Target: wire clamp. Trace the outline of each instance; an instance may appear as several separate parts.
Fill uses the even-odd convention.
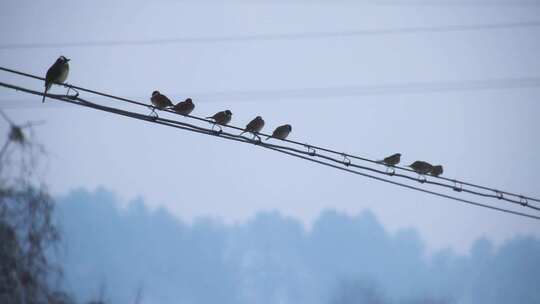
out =
[[[497,199],[502,200],[500,199],[504,199],[504,196],[502,192],[498,190],[494,190],[496,194]]]
[[[518,196],[520,197],[520,204],[525,207],[528,206],[528,202],[527,198],[522,195]]]
[[[393,167],[387,166],[386,169],[385,173],[391,176],[394,176],[395,174],[395,169]],[[424,180],[425,182],[425,177]]]
[[[342,152],[343,160],[342,162],[344,166],[349,167],[351,165],[351,161],[348,156],[347,154],[343,153]]]
[[[255,145],[259,145],[262,144],[262,140],[260,136],[256,134],[254,134],[254,138],[253,136],[252,140]]]
[[[417,181],[422,184],[426,182],[427,180],[425,176],[423,175],[418,175]]]
[[[453,186],[453,190],[457,192],[462,192],[463,188],[463,187],[462,183],[458,182],[455,180],[453,180],[454,185]]]
[[[78,98],[79,94],[78,90],[74,89],[72,86],[72,85],[67,84],[68,89],[66,93],[66,97],[72,100],[76,100]],[[75,93],[74,95],[70,95],[70,91],[76,92]]]
[[[316,150],[311,146],[307,144],[304,144],[304,145],[307,149],[308,150],[307,152],[309,155],[313,157],[314,156],[316,156]]]
[[[214,135],[219,136],[223,131],[222,127],[216,124],[213,124],[211,130]],[[217,127],[217,129],[214,128]]]
[[[158,119],[159,117],[153,106],[148,106],[148,107],[151,111],[149,115],[147,115],[151,118],[150,119],[154,121]]]

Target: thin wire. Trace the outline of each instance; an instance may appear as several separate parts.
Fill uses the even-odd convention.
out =
[[[540,27],[540,21],[527,21],[523,22],[517,22],[486,24],[466,25],[454,25],[423,27],[396,28],[363,30],[340,31],[330,32],[306,33],[263,34],[247,35],[212,37],[195,37],[152,39],[128,40],[102,40],[74,42],[63,42],[53,43],[49,42],[39,43],[18,43],[4,44],[0,45],[0,50],[25,49],[52,48],[85,47],[109,47],[122,46],[145,45],[186,44],[187,43],[214,43],[237,42],[271,41],[288,40],[322,39],[331,38],[346,38],[362,36],[394,35],[401,34],[436,33],[464,31],[492,30]]]
[[[186,123],[157,117],[152,117],[147,115],[96,104],[76,96],[45,94],[47,97],[76,105],[87,107],[148,122],[176,128],[201,134],[210,135],[229,140],[251,144],[285,154],[344,171],[409,189],[419,191],[441,197],[472,205],[502,212],[530,218],[536,220],[540,220],[540,216],[515,211],[488,205],[436,192],[405,184],[389,180],[353,170],[328,163],[288,151],[285,151],[288,147],[264,143],[260,141],[248,139],[238,135],[225,132],[217,132],[211,129],[203,128]],[[2,86],[42,97],[44,93],[0,82],[0,86]]]
[[[455,6],[459,7],[464,6],[515,6],[519,7],[524,6],[536,6],[540,5],[540,2],[535,0],[473,0],[469,1],[459,0],[454,1],[450,0],[380,0],[374,1],[365,0],[358,2],[366,5],[385,6],[409,6],[416,5],[431,6]]]
[[[244,101],[271,100],[271,101],[284,100],[293,98],[298,99],[328,98],[341,97],[347,97],[367,95],[389,95],[457,91],[466,91],[494,89],[536,88],[540,87],[540,77],[519,77],[515,78],[507,78],[446,82],[416,82],[397,84],[362,86],[343,86],[323,88],[310,88],[275,90],[239,91],[217,92],[209,94],[203,94],[193,95],[204,102],[212,102],[225,100],[229,101],[234,100],[235,102]],[[129,99],[115,96],[75,86],[71,87],[91,93],[139,105],[143,104],[139,102],[133,103],[133,99]],[[0,70],[40,80],[44,79],[41,77],[1,67]],[[71,85],[63,85],[68,87]]]
[[[465,192],[486,197],[494,198],[516,204],[524,205],[528,208],[539,210],[539,208],[528,204],[528,201],[540,202],[540,199],[497,189],[483,186],[455,179],[451,179],[440,176],[430,176],[430,178],[446,181],[453,184],[449,185],[427,180],[423,182],[431,184],[453,189],[460,192]],[[381,165],[378,161],[367,158],[345,153],[322,147],[299,142],[287,139],[285,142],[303,147],[308,147],[336,155],[340,157],[346,157],[363,161],[374,164]],[[72,88],[105,97],[154,110],[157,109],[150,105],[129,99],[108,94],[68,84],[59,84],[68,88]],[[10,69],[1,67],[0,70],[44,81],[42,77]],[[463,186],[467,186],[488,191],[495,194],[484,194],[463,188]],[[214,123],[210,120],[191,115],[185,115],[185,117],[208,123]],[[395,166],[391,168],[410,173],[415,173],[413,170],[399,166]],[[223,127],[241,131],[245,129],[231,125],[227,125]],[[388,175],[387,171],[382,171],[368,168],[376,173]],[[395,173],[396,176],[412,179],[410,176]],[[177,113],[168,109],[162,111],[178,115]],[[271,136],[268,134],[258,133],[263,136]],[[506,196],[516,197],[512,200]],[[461,189],[456,186],[461,184]],[[369,167],[361,167],[364,169]],[[523,200],[527,202],[525,205]]]

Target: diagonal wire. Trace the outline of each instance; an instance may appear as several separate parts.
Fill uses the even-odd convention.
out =
[[[529,204],[529,201],[540,202],[540,199],[497,189],[483,186],[455,179],[451,179],[440,176],[429,176],[435,180],[449,182],[450,184],[427,180],[422,180],[423,183],[440,186],[462,192],[497,199],[515,204],[519,204],[531,209],[540,210],[539,207]],[[381,166],[378,161],[367,158],[345,153],[322,147],[291,140],[285,140],[285,142],[304,148],[323,151],[341,157],[359,160]],[[151,109],[152,111],[157,110],[153,106],[137,101],[81,87],[68,84],[60,84],[70,89],[74,89],[109,98],[130,104]],[[45,80],[42,77],[10,69],[0,66],[0,70],[39,80]],[[378,170],[363,166],[354,165],[359,168],[371,171],[380,174],[388,175],[387,171]],[[395,166],[392,169],[407,173],[415,173],[414,171],[405,167]],[[185,115],[185,117],[208,123],[213,123],[210,120],[191,115]],[[391,175],[414,180],[419,180],[404,174],[394,173]],[[487,191],[491,194],[482,193],[462,187],[467,186],[473,188]],[[231,125],[225,125],[226,128],[240,131],[245,129]],[[178,115],[177,113],[169,109],[162,110],[162,111]],[[258,133],[263,136],[268,136],[270,134]],[[322,157],[319,153],[315,155]]]
[[[253,140],[234,134],[221,131],[217,132],[212,129],[203,128],[190,124],[174,120],[166,119],[101,105],[96,104],[76,96],[46,94],[36,91],[5,83],[0,82],[0,86],[13,89],[27,93],[41,96],[45,95],[50,98],[81,106],[87,107],[140,120],[203,134],[215,136],[221,138],[254,145],[258,146],[288,155],[351,173],[359,175],[398,186],[434,195],[472,205],[498,211],[539,220],[540,216],[529,214],[492,206],[466,199],[456,197],[390,180],[336,165],[326,162],[308,157],[299,153],[291,152],[289,147],[264,143],[259,140]],[[316,156],[317,152],[308,152],[310,157]],[[352,164],[344,162],[342,163],[347,166]]]
[[[150,39],[128,40],[100,40],[75,42],[13,43],[0,45],[0,50],[25,49],[52,48],[85,47],[110,47],[123,46],[146,45],[164,45],[177,44],[241,42],[268,41],[295,40],[339,38],[346,38],[362,36],[394,35],[401,34],[438,33],[464,31],[493,30],[539,27],[540,21],[524,21],[522,22],[496,23],[488,24],[454,25],[395,28],[340,31],[328,32],[302,33],[262,34],[228,36],[206,37],[193,37]]]

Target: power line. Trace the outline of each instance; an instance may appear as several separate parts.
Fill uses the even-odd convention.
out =
[[[385,6],[420,6],[418,5],[427,6],[455,6],[459,7],[464,6],[515,6],[519,7],[524,6],[536,6],[540,5],[540,1],[534,0],[473,0],[469,1],[465,0],[374,0],[370,1],[368,0],[364,0],[357,3],[368,5]]]
[[[501,78],[458,81],[422,82],[415,82],[396,84],[349,86],[326,87],[326,88],[317,87],[296,89],[237,91],[226,91],[210,93],[191,94],[191,96],[202,102],[218,102],[222,101],[235,102],[247,102],[271,100],[273,102],[282,100],[293,99],[321,99],[341,97],[367,96],[382,95],[392,95],[447,92],[453,91],[460,92],[490,90],[512,89],[521,88],[540,88],[540,77],[516,77],[512,78]],[[2,67],[0,67],[0,70],[39,80],[44,80],[41,77],[25,73]],[[87,91],[87,92],[109,98],[114,98],[114,96],[94,91]],[[133,100],[124,98],[115,98],[122,101]],[[73,87],[82,90],[86,90],[79,87]],[[2,103],[7,102],[2,99]]]
[[[304,33],[259,34],[247,35],[240,35],[200,37],[163,38],[153,39],[117,40],[101,40],[70,42],[16,43],[4,44],[0,45],[0,50],[25,49],[52,48],[102,47],[132,46],[141,45],[160,45],[183,44],[222,43],[230,43],[268,41],[297,40],[318,39],[349,38],[353,37],[406,34],[437,33],[467,31],[492,30],[528,28],[540,27],[540,21],[526,21],[524,22],[494,23],[490,24],[462,25],[452,25],[425,27],[392,28],[382,29],[372,29],[326,32]]]
[[[436,180],[443,181],[444,183],[428,180],[421,181],[424,183],[438,186],[483,197],[493,198],[515,204],[519,204],[535,210],[540,210],[540,208],[533,206],[528,203],[530,201],[540,202],[540,199],[513,193],[454,179],[451,179],[440,176],[438,177],[432,177]],[[380,169],[380,162],[367,158],[345,153],[330,149],[290,140],[285,140],[285,142],[308,149],[310,155],[313,150],[323,151],[339,157],[350,158],[377,165]],[[60,84],[70,89],[78,90],[124,102],[125,103],[152,109],[154,111],[154,107],[144,103],[130,99],[116,96],[101,92],[67,84]],[[419,180],[408,175],[409,173],[416,173],[412,170],[404,167],[394,166],[393,169],[403,173],[394,172],[390,175],[416,181]],[[0,67],[0,70],[43,81],[42,77],[2,67]],[[379,174],[388,175],[387,171],[379,170],[364,166],[360,166],[352,164],[352,166]],[[210,121],[201,117],[191,115],[187,115],[186,117],[207,123]],[[243,128],[230,125],[224,127],[243,132]],[[488,191],[488,193],[483,193],[462,187],[465,186],[480,190]],[[177,115],[174,111],[167,109],[163,112],[168,112]],[[263,136],[269,136],[269,134],[259,133]],[[296,153],[301,150],[293,149]],[[326,158],[329,160],[336,160],[331,158]],[[320,158],[325,156],[318,155]],[[336,161],[340,163],[344,162]]]
[[[47,94],[6,83],[0,82],[0,86],[35,95],[41,96],[45,95],[50,98],[77,105],[91,108],[144,121],[207,135],[243,143],[251,144],[291,156],[299,158],[347,172],[363,176],[371,179],[422,192],[476,206],[538,220],[540,220],[540,216],[524,213],[480,203],[470,200],[456,197],[394,181],[353,170],[347,167],[354,165],[350,161],[341,163],[346,166],[346,168],[313,158],[314,157],[322,157],[315,150],[311,151],[303,152],[286,146],[264,143],[259,140],[250,139],[234,134],[225,132],[222,130],[216,131],[213,129],[204,128],[180,121],[151,116],[111,107],[95,104],[79,97],[78,94],[73,96]],[[330,159],[328,157],[323,158]]]

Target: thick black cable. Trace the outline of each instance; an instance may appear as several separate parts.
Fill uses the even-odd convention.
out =
[[[341,38],[361,36],[389,35],[402,34],[433,33],[464,31],[491,30],[539,27],[540,21],[526,21],[524,22],[517,22],[486,24],[454,25],[423,27],[394,28],[382,29],[358,30],[328,32],[310,33],[266,34],[243,35],[214,37],[195,37],[152,39],[128,40],[101,40],[78,42],[63,42],[54,43],[50,42],[38,43],[18,43],[4,44],[0,45],[0,50],[23,49],[54,48],[85,47],[103,47],[122,46],[145,45],[157,45],[162,46],[167,44],[200,43],[244,42],[261,41],[296,40],[334,38]]]
[[[513,193],[458,180],[447,178],[440,176],[436,177],[430,176],[432,178],[446,181],[452,183],[452,185],[445,184],[429,181],[424,181],[427,183],[477,195],[494,198],[516,204],[517,203],[536,210],[540,210],[540,208],[529,204],[528,201],[540,202],[540,199],[528,196]],[[58,84],[66,87],[90,93],[150,109],[155,110],[153,106],[140,102],[134,100],[116,96],[109,94],[68,84]],[[336,155],[368,162],[374,164],[381,165],[378,161],[321,147],[286,139],[285,142],[304,147],[308,147]],[[10,69],[0,66],[0,70],[44,81],[43,77],[38,76]],[[495,194],[483,194],[471,190],[463,189],[463,185],[491,192]],[[209,123],[213,121],[192,115],[184,115],[185,117]],[[415,173],[413,170],[399,166],[395,166],[391,168],[411,173]],[[243,131],[245,129],[231,125],[226,125],[225,127],[239,131]],[[395,173],[396,176],[412,179],[409,176]],[[169,109],[162,110],[176,115],[180,115]],[[385,174],[385,172],[369,168],[374,172]],[[263,136],[269,136],[269,134],[259,133]],[[516,199],[511,199],[506,196],[514,197]],[[540,86],[540,77],[537,82]]]
[[[498,211],[539,220],[540,216],[518,212],[511,210],[492,206],[440,193],[405,184],[389,180],[328,163],[289,151],[286,151],[287,147],[264,143],[256,140],[250,140],[241,136],[224,132],[217,132],[211,129],[206,129],[182,122],[155,117],[138,113],[100,105],[85,100],[77,96],[56,95],[52,94],[44,94],[50,98],[70,103],[132,118],[158,124],[181,129],[207,135],[213,135],[222,138],[245,143],[254,144],[272,150],[320,164],[380,181],[414,190],[465,203]],[[43,96],[43,93],[12,85],[0,82],[0,86],[2,86],[38,96]],[[312,152],[309,156],[314,156]]]

